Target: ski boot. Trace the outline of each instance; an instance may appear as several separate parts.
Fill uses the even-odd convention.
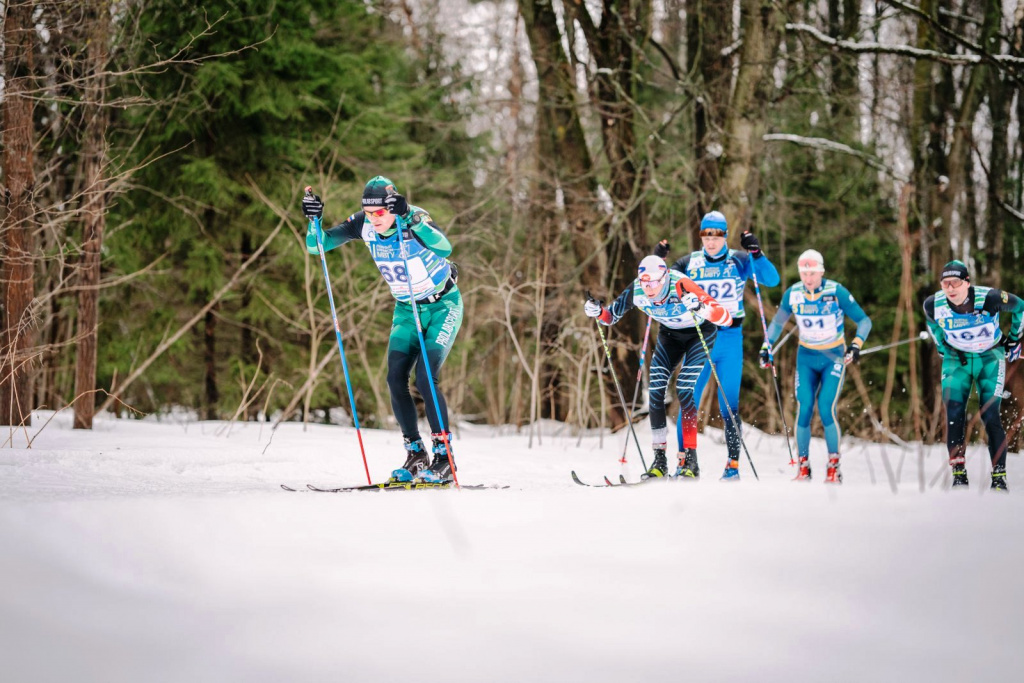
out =
[[[830,454],[828,464],[825,481],[825,483],[838,484],[842,484],[842,474],[840,469],[839,458],[838,454]]]
[[[454,461],[454,454],[449,461],[449,452],[451,448],[450,433],[448,437],[448,443],[446,448],[444,434],[432,434],[433,440],[433,460],[428,468],[421,473],[420,480],[427,483],[442,483],[453,480],[452,465]]]
[[[411,482],[424,470],[429,466],[430,459],[425,450],[422,440],[405,438],[405,448],[407,452],[407,459],[402,467],[392,471],[389,481],[394,483],[403,482]]]
[[[810,481],[812,478],[812,473],[808,457],[799,457],[799,470],[797,475],[794,479],[794,481]]]
[[[739,481],[740,477],[738,469],[738,460],[734,459],[730,459],[728,462],[720,481],[726,482]]]
[[[675,476],[696,480],[699,479],[700,473],[696,450],[692,448],[688,448],[683,450],[679,455],[679,463],[676,470]]]
[[[653,478],[659,478],[668,476],[668,470],[665,446],[655,447],[654,448],[654,460],[649,470],[641,475],[641,480],[645,480]]]
[[[969,484],[966,468],[965,458],[961,456],[957,458],[951,458],[950,463],[952,467],[952,473],[953,477],[952,484],[952,489],[963,488],[967,488]]]
[[[993,467],[991,478],[991,489],[1005,492],[1008,491],[1006,480],[1005,466],[1001,465],[997,465]]]

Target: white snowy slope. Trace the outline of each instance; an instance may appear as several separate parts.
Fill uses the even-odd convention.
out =
[[[951,494],[942,447],[911,450],[847,442],[842,487],[824,485],[824,445],[813,442],[814,482],[795,484],[784,439],[746,430],[747,442],[761,478],[756,482],[745,462],[738,485],[716,481],[725,462],[721,434],[710,430],[699,439],[704,478],[697,482],[670,481],[618,489],[577,487],[569,470],[592,482],[619,475],[623,434],[578,438],[549,426],[540,446],[508,430],[463,426],[454,445],[462,483],[507,483],[509,490],[346,493],[285,493],[278,484],[360,484],[366,480],[353,429],[285,424],[273,434],[267,425],[101,419],[91,433],[70,430],[71,415],[42,413],[0,455],[0,679],[6,682],[321,681],[1024,681],[1024,532],[1024,463],[1017,453],[1008,457],[1010,495],[990,493],[983,447],[971,445],[971,490]],[[371,475],[379,481],[403,460],[399,433],[363,431]],[[640,467],[633,447],[626,476],[636,480]],[[647,449],[650,436],[644,426],[638,436]]]

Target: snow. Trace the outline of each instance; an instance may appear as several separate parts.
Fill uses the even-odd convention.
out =
[[[623,434],[577,436],[548,423],[541,445],[528,448],[526,433],[463,425],[454,446],[463,483],[507,483],[509,490],[389,492],[331,494],[283,492],[278,484],[358,484],[366,481],[352,428],[284,424],[274,433],[268,425],[100,419],[92,432],[70,430],[71,414],[36,413],[33,427],[0,452],[0,652],[5,681],[679,681],[953,681],[1020,680],[1024,656],[1016,641],[1023,627],[1024,464],[1018,454],[1008,458],[1009,496],[988,491],[985,448],[975,443],[969,453],[970,491],[951,493],[941,446],[908,449],[847,441],[842,487],[824,485],[824,444],[812,443],[813,482],[794,484],[784,440],[749,429],[744,433],[762,480],[755,481],[745,461],[737,485],[717,482],[726,452],[715,429],[699,436],[703,480],[611,489],[578,487],[568,475],[574,468],[585,482],[618,475]],[[363,430],[371,474],[379,481],[403,459],[399,433]],[[626,476],[635,479],[640,468],[632,448]]]

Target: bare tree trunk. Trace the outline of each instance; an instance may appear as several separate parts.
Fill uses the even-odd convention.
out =
[[[3,308],[0,324],[0,425],[25,425],[31,423],[31,377],[28,350],[31,345],[33,325],[29,309],[34,293],[34,240],[32,226],[33,209],[34,161],[33,99],[26,94],[31,88],[34,34],[31,17],[33,5],[27,2],[8,2],[3,32],[4,44],[5,88],[2,107],[3,119],[3,167],[5,212],[0,230],[0,282]]]
[[[105,136],[108,122],[107,109],[104,105],[105,93],[105,79],[102,74],[107,65],[110,24],[110,15],[108,3],[90,4],[86,14],[91,33],[87,51],[88,69],[91,73],[84,90],[84,139],[82,153],[84,183],[82,259],[79,272],[78,323],[78,339],[76,360],[74,422],[74,429],[92,429],[96,403],[95,395],[97,368],[98,292],[101,266],[101,251],[106,214],[106,185],[105,170],[107,155]]]

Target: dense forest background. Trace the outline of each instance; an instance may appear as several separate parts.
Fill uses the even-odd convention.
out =
[[[581,315],[585,289],[607,299],[620,292],[658,239],[670,239],[673,258],[698,247],[698,219],[712,208],[727,214],[732,248],[745,228],[754,232],[782,274],[782,287],[761,290],[769,320],[784,288],[797,280],[795,258],[806,247],[823,252],[828,276],[848,286],[875,323],[868,346],[910,339],[924,329],[921,302],[937,288],[938,267],[955,256],[969,263],[974,282],[1024,294],[1024,273],[1017,267],[1024,230],[1024,152],[1021,145],[1024,2],[988,0],[777,0],[294,0],[283,4],[240,0],[56,0],[2,3],[2,224],[0,228],[0,424],[28,425],[32,408],[74,409],[76,425],[88,429],[98,409],[133,414],[186,410],[202,418],[347,421],[348,404],[319,261],[305,252],[300,193],[310,183],[326,199],[326,221],[338,222],[357,209],[365,180],[382,173],[437,220],[453,242],[466,304],[465,323],[443,373],[450,407],[467,420],[524,426],[546,417],[579,426],[620,425],[624,419],[593,322]],[[868,438],[933,441],[944,438],[937,357],[930,343],[916,341],[866,356],[851,371],[838,412],[844,430]],[[393,301],[364,250],[352,244],[327,255],[360,418],[368,426],[392,425],[383,365]],[[755,363],[763,337],[753,290],[748,288],[742,418],[770,432],[782,429],[771,376]],[[631,397],[645,322],[637,312],[610,331],[614,371]],[[1016,444],[1024,391],[1018,363],[1009,368],[1003,418]],[[794,341],[778,351],[783,401],[792,426]],[[709,392],[703,420],[719,419]],[[7,430],[0,441],[18,444],[22,430]]]

